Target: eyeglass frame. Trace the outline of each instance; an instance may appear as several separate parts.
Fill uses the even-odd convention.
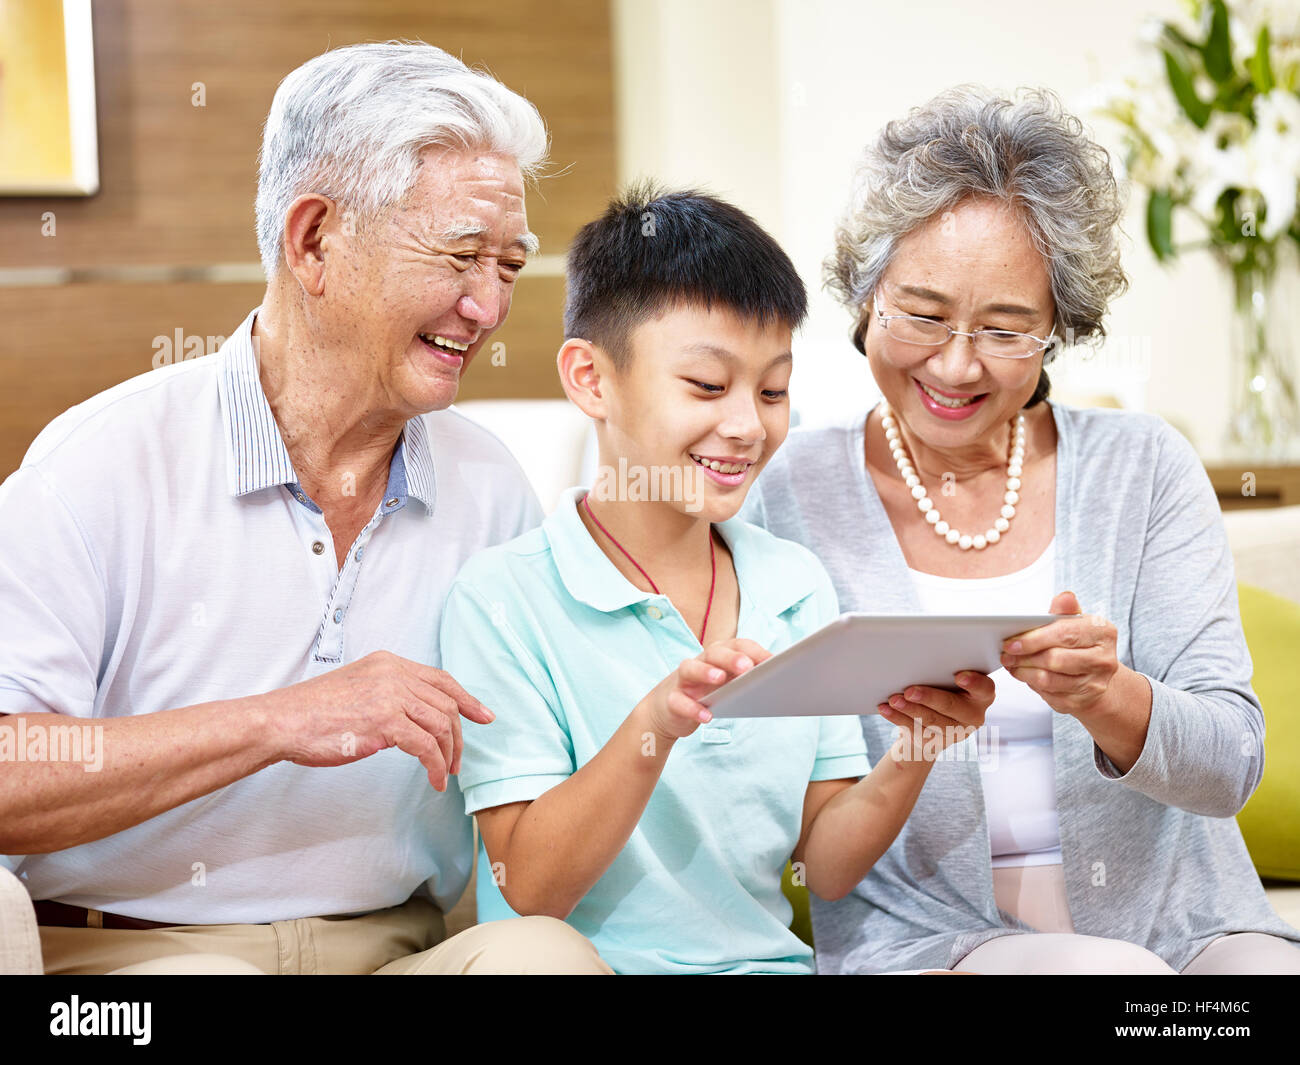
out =
[[[1054,324],[1051,332],[1047,338],[1042,338],[1035,335],[1012,330],[982,328],[968,332],[953,329],[942,322],[916,315],[900,314],[883,314],[879,304],[879,288],[873,291],[873,301],[874,313],[885,331],[898,342],[918,346],[928,346],[941,347],[955,336],[965,336],[971,339],[973,349],[977,354],[995,358],[1017,360],[1028,358],[1053,347],[1056,341]],[[981,351],[976,345],[978,334],[995,332],[1027,337],[1035,341],[1040,346],[1023,355],[1008,355]],[[941,341],[937,340],[933,342],[908,340],[889,332],[888,322],[895,319],[910,319],[945,328],[949,335]]]

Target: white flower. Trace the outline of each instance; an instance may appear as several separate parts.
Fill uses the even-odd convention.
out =
[[[1300,185],[1300,99],[1285,90],[1275,89],[1269,93],[1258,96],[1255,101],[1256,130],[1253,140],[1253,153],[1257,163],[1254,175],[1254,187],[1259,190],[1268,209],[1266,217],[1260,228],[1260,236],[1269,241],[1285,232],[1295,216]]]
[[[1205,135],[1201,140],[1199,152],[1195,160],[1196,171],[1194,182],[1195,187],[1191,203],[1192,209],[1205,220],[1212,221],[1215,216],[1215,207],[1219,198],[1226,190],[1234,188],[1243,189],[1251,186],[1254,166],[1246,147],[1240,144],[1231,144],[1221,149],[1211,136]]]
[[[1300,144],[1300,98],[1284,89],[1274,88],[1270,93],[1257,95],[1254,102],[1254,110],[1256,122],[1261,131],[1267,130],[1281,138],[1292,140]]]
[[[1249,141],[1253,127],[1249,118],[1244,115],[1233,112],[1216,111],[1211,113],[1203,135],[1220,146],[1243,145]]]
[[[1164,28],[1164,21],[1154,15],[1144,18],[1139,28],[1138,35],[1139,42],[1146,46],[1158,46],[1163,36]]]
[[[1285,232],[1295,216],[1300,179],[1300,101],[1286,92],[1276,92],[1257,99],[1257,127],[1252,130],[1244,116],[1215,114],[1201,135],[1189,177],[1194,187],[1191,208],[1207,222],[1214,220],[1217,200],[1226,190],[1234,189],[1253,194],[1254,203],[1242,203],[1242,209],[1257,215],[1261,207],[1267,208],[1264,220],[1257,225],[1260,238],[1271,241]]]
[[[1160,46],[1161,23],[1147,20],[1140,34],[1145,43],[1139,68],[1121,81],[1100,85],[1090,94],[1089,109],[1114,121],[1119,127],[1129,179],[1145,188],[1168,190],[1177,202],[1186,202],[1208,225],[1215,223],[1217,202],[1226,190],[1239,190],[1238,213],[1267,214],[1258,224],[1258,236],[1271,241],[1285,232],[1297,214],[1297,197],[1300,192],[1300,96],[1281,87],[1255,98],[1254,123],[1245,115],[1212,110],[1205,130],[1198,129],[1185,114],[1170,89]],[[1294,85],[1295,74],[1288,65],[1293,52],[1300,65],[1300,0],[1237,0],[1230,4],[1230,34],[1238,66],[1252,54],[1260,28],[1266,24],[1270,29],[1272,66],[1277,85]],[[1186,0],[1187,16],[1170,21],[1193,39],[1208,31],[1210,5],[1204,0]],[[1203,101],[1213,99],[1214,91],[1202,71],[1193,69],[1193,80]],[[1199,15],[1201,26],[1189,24]]]
[[[1267,24],[1271,41],[1270,58],[1275,80],[1280,84],[1295,85],[1295,76],[1300,67],[1300,0],[1238,0],[1229,8],[1229,30],[1236,54],[1242,59],[1253,55],[1260,30]]]
[[[1300,38],[1300,3],[1295,0],[1238,0],[1229,6],[1229,28],[1231,37],[1239,53],[1246,56],[1253,54],[1255,42],[1262,27],[1268,24],[1273,41]]]

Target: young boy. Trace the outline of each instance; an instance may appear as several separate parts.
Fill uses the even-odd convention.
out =
[[[498,715],[490,726],[465,723],[460,785],[486,845],[478,876],[479,921],[536,913],[566,919],[621,973],[812,972],[812,951],[788,929],[792,912],[779,886],[785,864],[793,859],[811,891],[832,899],[850,891],[895,838],[931,767],[903,751],[869,770],[858,717],[713,720],[698,698],[837,617],[837,599],[827,573],[808,550],[734,518],[751,484],[788,433],[792,331],[806,315],[806,292],[789,258],[749,216],[711,196],[633,190],[580,232],[569,255],[565,342],[556,359],[565,393],[595,422],[602,474],[591,491],[573,488],[543,526],[466,562],[448,596],[441,632],[442,665]],[[903,712],[881,709],[895,724],[980,724],[993,684],[978,674],[961,696],[921,687]]]

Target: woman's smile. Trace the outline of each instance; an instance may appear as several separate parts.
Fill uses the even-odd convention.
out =
[[[936,416],[946,420],[963,420],[973,415],[989,397],[990,393],[985,393],[972,396],[948,393],[924,384],[917,379],[912,378],[914,385],[925,409]]]

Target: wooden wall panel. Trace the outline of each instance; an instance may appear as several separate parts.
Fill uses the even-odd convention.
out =
[[[190,338],[203,338],[202,349],[214,349],[262,299],[261,284],[177,283],[173,284],[87,283],[44,288],[0,287],[0,320],[6,331],[4,358],[0,358],[0,481],[17,467],[30,442],[51,419],[71,406],[119,382],[148,371],[190,347]],[[563,281],[559,278],[537,278],[518,285],[509,316],[467,370],[458,398],[563,397],[555,367],[555,356],[562,339]],[[39,314],[29,305],[35,294],[39,297]]]
[[[256,260],[253,206],[260,130],[277,84],[289,71],[329,47],[395,37],[424,39],[487,69],[536,104],[552,133],[554,175],[529,200],[529,222],[548,252],[561,252],[578,227],[595,213],[614,188],[615,166],[609,10],[604,0],[496,0],[488,5],[455,0],[194,0],[96,0],[93,11],[102,192],[88,199],[26,198],[0,200],[0,266],[86,266],[112,264],[199,264]],[[56,236],[42,236],[42,214],[55,211]],[[205,107],[192,106],[193,84],[204,85]]]
[[[101,192],[92,198],[0,198],[0,268],[60,268],[83,272],[73,284],[6,286],[15,279],[0,273],[0,480],[14,468],[38,431],[56,414],[105,388],[151,368],[156,336],[224,336],[261,300],[261,285],[194,281],[173,269],[256,262],[253,205],[260,129],[277,83],[289,71],[327,48],[365,40],[418,37],[486,68],[536,104],[551,132],[554,174],[528,193],[529,222],[550,255],[560,255],[579,226],[599,213],[616,185],[609,5],[605,0],[497,0],[488,6],[457,0],[174,0],[94,0]],[[563,280],[535,269],[520,280],[509,320],[491,340],[504,346],[505,366],[491,365],[492,345],[480,355],[462,387],[462,398],[560,396],[553,361],[561,339]],[[42,236],[42,215],[55,212],[55,236]],[[132,271],[156,267],[145,281],[120,281]],[[192,106],[193,83],[204,85],[205,107]]]
[[[542,398],[564,398],[556,366],[556,356],[563,340],[563,321],[564,283],[561,277],[536,277],[518,282],[507,320],[491,338],[466,371],[458,395],[459,399],[508,398],[519,397]],[[499,366],[493,363],[493,349],[499,343]]]
[[[15,469],[33,438],[56,414],[110,386],[153,368],[155,335],[171,338],[179,327],[186,336],[221,337],[233,330],[251,308],[261,302],[262,285],[175,284],[173,285],[123,284],[80,284],[43,288],[0,288],[0,321],[5,322],[5,355],[0,360],[0,478]]]

